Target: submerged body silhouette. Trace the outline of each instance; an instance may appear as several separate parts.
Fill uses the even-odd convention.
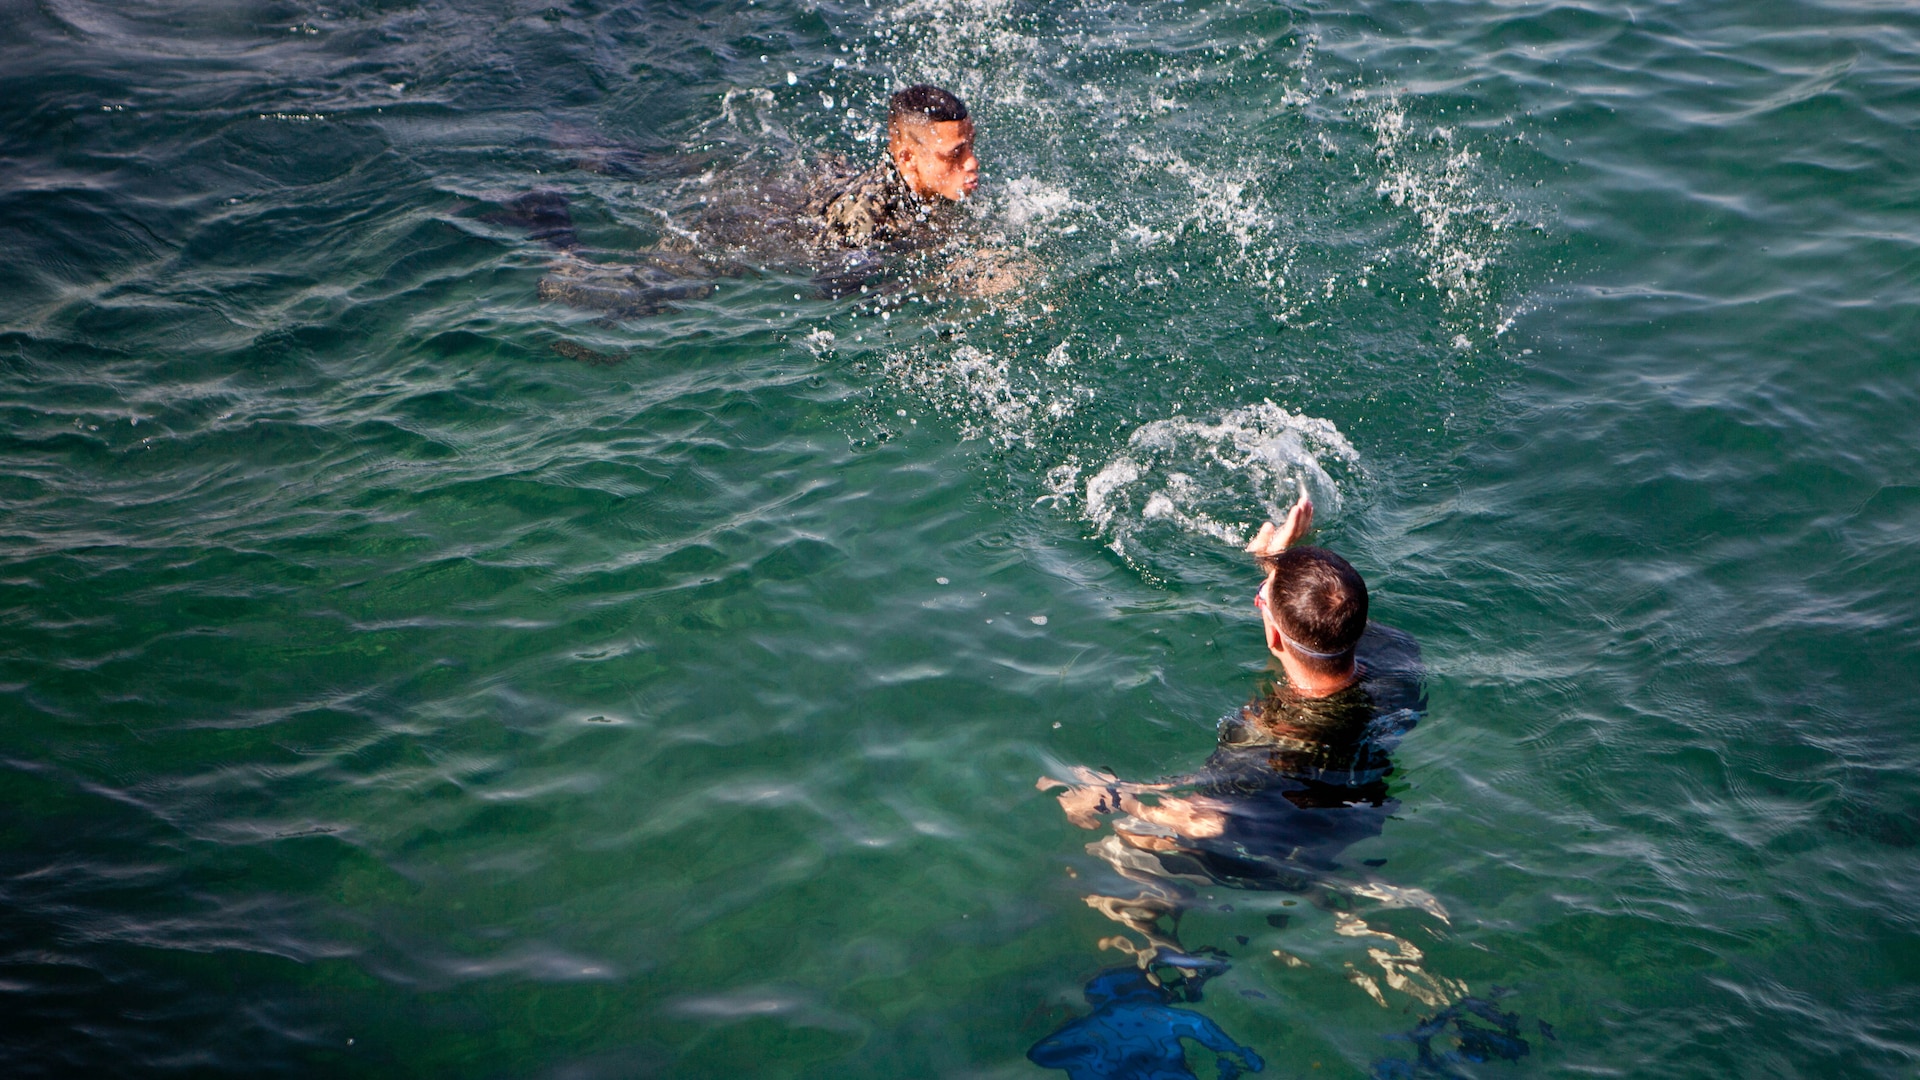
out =
[[[1027,1057],[1040,1066],[1066,1071],[1070,1080],[1196,1080],[1186,1063],[1183,1039],[1191,1040],[1217,1053],[1220,1080],[1232,1080],[1244,1071],[1262,1072],[1265,1062],[1255,1051],[1234,1041],[1209,1017],[1173,1006],[1174,996],[1137,967],[1123,967],[1101,972],[1085,986],[1085,997],[1094,1010],[1090,1015],[1071,1021],[1030,1048]]]
[[[1085,902],[1146,940],[1142,948],[1110,939],[1102,945],[1134,950],[1142,966],[1189,967],[1183,961],[1200,959],[1178,942],[1177,923],[1198,888],[1219,887],[1298,893],[1319,904],[1334,891],[1366,897],[1397,907],[1419,907],[1445,918],[1436,901],[1424,892],[1372,880],[1350,881],[1338,875],[1340,854],[1357,841],[1378,835],[1399,803],[1390,790],[1391,750],[1418,722],[1426,707],[1418,645],[1401,631],[1370,623],[1360,641],[1361,677],[1354,685],[1327,697],[1299,696],[1283,685],[1221,721],[1217,748],[1200,771],[1167,783],[1132,784],[1084,769],[1071,784],[1061,803],[1078,825],[1095,829],[1098,816],[1111,815],[1111,832],[1087,849],[1108,864],[1133,890],[1095,892]]]
[[[650,248],[633,252],[595,251],[583,245],[566,194],[545,189],[528,192],[481,215],[485,221],[517,228],[561,254],[537,287],[540,298],[619,319],[641,318],[673,310],[678,303],[711,297],[719,280],[769,271],[796,270],[809,273],[820,296],[832,298],[890,286],[889,274],[901,257],[937,248],[951,240],[954,211],[941,200],[920,198],[906,185],[889,159],[863,169],[840,155],[820,154],[809,168],[785,174],[755,174],[750,167],[714,177],[687,215],[670,215],[665,234]]]

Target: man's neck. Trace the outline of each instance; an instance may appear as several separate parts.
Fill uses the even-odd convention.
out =
[[[916,190],[912,182],[906,175],[893,153],[889,150],[885,159],[888,168],[901,189],[917,203],[929,202],[930,196],[924,195]]]
[[[1343,673],[1330,675],[1311,670],[1287,652],[1281,650],[1276,652],[1292,689],[1302,697],[1313,698],[1327,697],[1346,689],[1358,682],[1360,673],[1357,663]]]

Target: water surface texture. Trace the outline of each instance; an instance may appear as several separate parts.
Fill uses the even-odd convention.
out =
[[[1393,818],[1342,855],[1343,903],[1204,888],[1179,932],[1229,965],[1187,1009],[1265,1058],[1267,1076],[1425,1075],[1415,1049],[1462,1050],[1472,1007],[1514,1015],[1525,1056],[1446,1065],[1462,1076],[1912,1077],[1920,1061],[1920,555],[1920,197],[1920,13],[1883,3],[917,1],[521,5],[503,0],[20,0],[0,5],[0,1023],[8,1076],[1048,1077],[1026,1051],[1089,1013],[1088,981],[1132,959],[1089,897],[1112,875],[1034,778],[1084,764],[1147,780],[1193,770],[1267,671],[1240,540],[1304,481],[1320,503],[1320,537],[1368,575],[1375,616],[1421,641],[1430,709],[1393,753]],[[618,254],[660,243],[715,189],[792,172],[817,150],[872,157],[889,91],[925,79],[959,91],[978,116],[985,177],[961,229],[1038,270],[999,298],[822,296],[802,266],[765,264],[655,316],[614,320],[537,298],[554,253],[502,210],[533,189],[566,196],[583,245]]]

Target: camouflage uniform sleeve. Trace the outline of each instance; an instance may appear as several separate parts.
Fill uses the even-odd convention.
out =
[[[893,238],[913,217],[913,200],[890,163],[885,161],[865,171],[849,176],[830,176],[831,165],[823,161],[822,177],[810,206],[821,226],[820,243],[826,247],[848,249],[866,248]]]

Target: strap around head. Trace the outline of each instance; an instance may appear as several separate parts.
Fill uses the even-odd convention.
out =
[[[1348,656],[1352,651],[1352,647],[1336,652],[1321,652],[1308,648],[1285,634],[1284,630],[1280,630],[1276,618],[1275,623],[1276,630],[1283,642],[1304,656],[1319,660],[1337,660]]]

